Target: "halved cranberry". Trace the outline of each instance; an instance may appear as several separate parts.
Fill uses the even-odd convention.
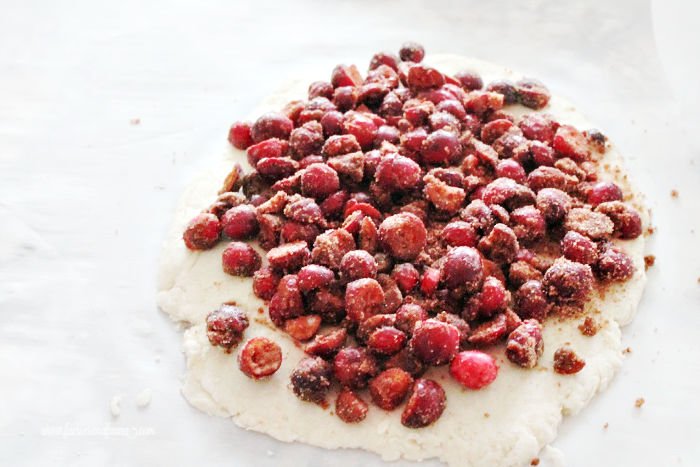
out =
[[[563,255],[569,260],[584,264],[592,265],[597,261],[598,257],[597,245],[587,237],[584,236],[574,231],[568,231],[561,242],[561,247]]]
[[[415,42],[405,42],[401,47],[399,53],[401,60],[405,62],[409,62],[418,63],[422,61],[425,55],[425,51],[422,45]]]
[[[422,277],[421,275],[420,289],[423,294],[427,296],[433,295],[436,291],[439,285],[441,276],[441,270],[433,268],[425,268]]]
[[[536,320],[526,320],[509,335],[506,346],[506,356],[512,362],[524,368],[531,368],[535,367],[539,358],[542,354],[544,349],[544,344],[542,334],[542,325]]]
[[[350,233],[343,229],[337,229],[324,232],[316,238],[312,252],[312,262],[318,264],[329,267],[331,269],[335,270],[339,269],[342,258],[346,253],[355,249],[355,242],[353,237]]]
[[[187,248],[191,250],[203,250],[210,249],[218,243],[221,231],[221,224],[219,220],[214,214],[208,213],[200,213],[189,222],[183,234],[183,239]]]
[[[305,341],[310,339],[315,335],[319,328],[321,323],[321,317],[318,315],[306,315],[298,318],[287,320],[284,325],[284,330],[293,338],[300,341]]]
[[[266,267],[260,269],[254,273],[253,280],[253,290],[256,296],[264,300],[270,300],[275,293],[280,280],[281,276],[270,268]]]
[[[547,223],[552,224],[556,224],[563,221],[571,208],[572,202],[568,194],[556,188],[544,188],[538,191],[536,199],[536,205],[544,217]]]
[[[364,250],[353,250],[344,255],[340,265],[340,271],[344,279],[350,281],[363,278],[375,278],[377,273],[377,264],[373,256]]]
[[[360,222],[358,233],[358,240],[357,244],[358,248],[366,251],[370,253],[376,253],[378,242],[378,233],[376,225],[372,219],[368,217],[364,217]]]
[[[529,78],[525,78],[516,82],[516,92],[520,103],[525,106],[536,110],[545,107],[549,102],[551,95],[548,89],[540,81]]]
[[[454,163],[461,153],[462,148],[458,138],[454,133],[444,130],[437,130],[430,134],[423,143],[421,152],[424,163],[437,165],[444,164]]]
[[[328,286],[335,278],[333,271],[323,266],[311,264],[301,268],[298,273],[298,284],[299,288],[304,294],[314,290]]]
[[[388,217],[379,225],[379,240],[386,252],[398,260],[409,261],[415,259],[425,246],[427,241],[427,231],[422,221],[415,215],[408,213],[400,213]]]
[[[345,297],[345,306],[348,319],[355,322],[360,322],[377,313],[381,310],[384,300],[384,292],[380,285],[376,280],[368,278],[362,278],[349,283],[346,288]]]
[[[623,281],[629,279],[635,273],[635,267],[630,257],[615,247],[610,246],[603,249],[599,256],[598,260],[595,265],[595,272],[600,279],[607,281]]]
[[[576,161],[584,161],[588,159],[590,155],[590,151],[584,135],[578,131],[575,127],[568,125],[563,125],[558,128],[552,141],[552,145],[555,150],[564,157],[569,157]]]
[[[331,83],[336,88],[344,86],[359,86],[362,82],[362,77],[355,65],[337,65],[332,72]]]
[[[491,384],[496,378],[498,374],[498,366],[495,359],[490,355],[480,351],[474,350],[460,352],[452,361],[450,367],[450,375],[464,387],[474,390],[479,390]]]
[[[228,135],[228,140],[232,146],[238,149],[243,150],[247,149],[253,142],[251,134],[251,124],[248,122],[234,122],[230,128]]]
[[[555,262],[547,271],[544,276],[543,283],[544,289],[549,299],[559,303],[581,303],[586,301],[593,289],[593,276],[590,266],[570,261],[564,258],[559,258]]]
[[[506,80],[500,80],[489,83],[486,88],[486,91],[493,92],[503,95],[504,100],[504,104],[508,105],[516,103],[518,100],[518,95],[515,84],[510,81]]]
[[[278,158],[286,156],[289,148],[289,144],[287,141],[275,138],[271,138],[250,146],[247,148],[247,160],[251,166],[256,167],[259,161],[265,158]]]
[[[316,335],[313,341],[308,344],[305,349],[306,353],[328,359],[334,356],[344,345],[347,338],[347,330],[343,328],[335,329]]]
[[[404,401],[410,390],[413,380],[410,374],[404,370],[399,368],[391,368],[382,372],[374,378],[372,380],[369,385],[369,389],[372,400],[381,409],[390,411],[395,409]]]
[[[497,263],[503,264],[512,262],[519,248],[519,244],[516,236],[512,229],[500,223],[495,225],[489,234],[481,239],[478,245],[479,250],[485,254],[488,258]]]
[[[303,241],[307,243],[307,245],[313,245],[316,238],[320,233],[318,226],[311,224],[304,224],[292,221],[288,221],[283,224],[280,233],[280,241],[284,243],[292,243],[298,241]]]
[[[476,249],[469,247],[456,247],[448,252],[441,266],[441,279],[447,288],[451,289],[459,287],[466,287],[467,292],[473,292],[478,290],[482,283],[483,279],[483,266],[481,261],[481,257]]]
[[[322,201],[319,206],[324,216],[328,218],[332,218],[342,213],[344,206],[348,199],[349,195],[347,191],[342,190],[336,192],[332,194]]]
[[[483,81],[481,77],[477,72],[470,70],[462,70],[464,71],[457,72],[454,76],[460,83],[462,87],[469,91],[482,89],[483,85]]]
[[[445,76],[436,69],[419,64],[411,66],[409,69],[407,76],[407,83],[409,88],[414,92],[425,90],[438,88],[445,83]]]
[[[623,195],[622,191],[618,185],[612,182],[601,181],[592,186],[587,195],[587,202],[592,205],[596,206],[602,203],[610,201],[618,201],[622,200]]]
[[[269,303],[268,311],[270,318],[274,324],[281,326],[285,320],[295,318],[301,316],[304,312],[304,305],[302,296],[298,286],[298,277],[295,275],[285,275],[280,281],[276,291]]]
[[[333,372],[331,364],[327,362],[319,357],[308,357],[301,360],[291,375],[291,383],[294,394],[301,399],[319,404],[323,403],[328,392],[331,386],[331,380]]]
[[[512,228],[517,237],[520,242],[534,242],[544,237],[546,233],[546,225],[544,217],[539,210],[532,206],[524,206],[511,212],[510,217]]]
[[[516,161],[512,159],[504,159],[499,162],[496,168],[496,177],[503,177],[515,180],[517,183],[521,184],[525,182],[526,178],[526,174],[521,164]]]
[[[397,284],[403,294],[407,294],[413,290],[419,282],[420,276],[416,268],[410,263],[403,263],[395,266],[391,274],[391,276]]]
[[[239,344],[243,337],[243,333],[249,325],[249,321],[247,315],[241,308],[229,303],[224,303],[216,310],[210,313],[206,319],[208,339],[212,345],[223,347],[228,352]]]
[[[396,328],[388,326],[384,326],[374,331],[369,337],[367,341],[368,347],[374,352],[380,355],[392,355],[400,351],[404,347],[406,340],[406,334]]]
[[[370,61],[369,70],[374,70],[380,66],[384,65],[388,66],[394,70],[398,70],[398,57],[393,54],[384,52],[379,52],[374,55]]]
[[[459,349],[459,333],[458,329],[451,325],[434,319],[430,319],[416,323],[413,330],[413,334],[409,342],[410,350],[418,359],[427,364],[437,366],[449,363]]]
[[[581,359],[572,348],[567,345],[556,350],[553,357],[554,363],[553,368],[558,374],[569,375],[580,372],[585,366],[585,360]]]
[[[485,322],[474,328],[469,338],[469,342],[473,345],[483,347],[492,345],[496,343],[504,337],[507,331],[507,321],[504,313],[498,315],[490,320]]]
[[[442,414],[444,410],[446,401],[445,393],[440,384],[432,380],[420,378],[413,384],[410,396],[401,417],[401,423],[405,426],[411,428],[420,428],[428,426],[435,422]]]
[[[254,272],[260,268],[262,261],[258,252],[249,245],[241,242],[231,242],[224,250],[222,254],[222,264],[224,272],[231,275],[238,276],[253,276]]]
[[[378,185],[385,189],[392,191],[405,190],[410,190],[416,187],[420,183],[421,177],[421,168],[416,162],[406,157],[398,155],[388,155],[382,159],[377,168],[375,174],[375,179]]]
[[[263,115],[256,120],[251,129],[251,134],[253,141],[257,143],[272,138],[277,138],[285,140],[289,137],[294,125],[292,121],[285,115],[279,113],[271,112]]]
[[[296,161],[288,157],[267,157],[259,160],[256,165],[256,169],[260,175],[272,180],[278,180],[293,175],[299,168],[299,163]]]
[[[270,265],[273,269],[289,271],[296,271],[307,263],[310,257],[310,253],[306,241],[295,241],[297,242],[287,243],[271,249],[267,254],[267,258]]]
[[[367,403],[362,400],[357,393],[347,388],[343,388],[338,395],[335,404],[335,412],[342,421],[346,423],[357,423],[365,419],[368,409]]]
[[[614,234],[624,239],[631,239],[639,237],[642,232],[642,223],[641,218],[637,211],[630,207],[620,201],[610,201],[599,204],[594,211],[604,214],[610,218],[614,225]]]
[[[333,369],[334,375],[341,385],[356,389],[360,389],[366,387],[369,380],[379,372],[376,360],[365,348],[359,347],[347,347],[340,350],[335,357],[333,363]]]
[[[515,292],[514,298],[516,311],[519,317],[525,319],[535,319],[543,322],[550,308],[542,283],[538,280],[528,280],[521,285],[519,289]]]
[[[265,337],[255,337],[246,342],[238,356],[239,368],[245,375],[253,379],[260,379],[272,375],[280,368],[282,361],[282,354],[280,346],[273,341]]]

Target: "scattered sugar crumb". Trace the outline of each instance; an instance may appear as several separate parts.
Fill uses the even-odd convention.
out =
[[[121,406],[122,396],[120,395],[116,395],[114,396],[113,396],[110,402],[110,411],[113,417],[119,417],[119,416],[121,412]]]
[[[130,120],[130,124],[133,125],[139,125],[141,122],[140,118],[133,118],[131,119]]]
[[[603,429],[607,430],[609,426],[609,423],[607,422],[605,422],[603,426]]]
[[[490,413],[488,412],[486,412],[483,414],[484,418],[488,418],[490,417]]]
[[[651,226],[647,228],[647,235],[653,235],[655,232],[656,228]]]
[[[539,465],[540,461],[540,459],[538,458],[533,458],[530,463],[530,465],[535,466]]]
[[[152,392],[150,388],[147,388],[142,391],[136,396],[135,400],[137,407],[142,408],[147,407],[150,403],[152,399]]]
[[[671,197],[675,199],[676,198],[678,198],[679,194],[678,190],[674,189],[672,189],[671,192]]]
[[[623,350],[624,355],[625,354],[629,354],[633,352],[632,351],[631,347],[628,347]]]
[[[655,264],[655,255],[648,255],[644,257],[645,269],[646,270],[647,270]]]
[[[635,407],[637,408],[641,408],[645,403],[645,399],[643,398],[637,398],[635,402]]]

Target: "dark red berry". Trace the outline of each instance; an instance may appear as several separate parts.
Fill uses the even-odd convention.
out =
[[[384,292],[380,285],[376,280],[368,278],[362,278],[349,283],[346,288],[345,297],[345,304],[347,316],[349,320],[360,323],[369,317],[380,312],[384,301]]]
[[[423,59],[425,55],[425,51],[422,45],[415,42],[405,42],[402,46],[399,52],[399,55],[402,61],[407,62],[420,63]]]
[[[510,218],[513,231],[520,242],[531,243],[540,240],[546,233],[546,223],[544,217],[539,210],[532,206],[526,206],[513,210],[510,215]]]
[[[635,268],[631,258],[616,247],[608,246],[600,253],[595,269],[596,275],[601,279],[607,281],[623,281],[629,279],[635,273]]]
[[[207,337],[212,345],[223,347],[228,352],[239,344],[243,337],[243,333],[249,325],[249,321],[246,314],[241,308],[229,303],[224,303],[216,310],[210,313],[206,318],[207,330]]]
[[[301,187],[303,195],[322,199],[338,191],[340,184],[337,172],[329,166],[323,163],[315,163],[307,167],[303,172],[301,176]]]
[[[422,251],[426,244],[427,240],[427,231],[422,221],[415,215],[408,213],[400,213],[386,218],[379,226],[379,240],[385,251],[398,260],[407,261],[413,260]]]
[[[369,389],[372,400],[377,406],[384,410],[390,411],[396,409],[404,401],[410,390],[413,380],[410,374],[404,370],[399,368],[389,368],[373,378],[369,385]]]
[[[263,115],[256,120],[251,129],[251,134],[253,141],[257,143],[272,138],[278,138],[284,140],[288,139],[294,126],[293,122],[285,115],[278,113],[271,112]]]
[[[640,215],[637,211],[620,201],[610,201],[599,204],[594,211],[604,214],[610,218],[614,225],[614,235],[624,239],[631,239],[639,237],[642,233],[642,223]]]
[[[544,289],[549,299],[559,303],[581,303],[587,300],[593,288],[593,276],[590,266],[570,261],[564,258],[559,258],[555,262],[547,271],[544,276],[543,283]]]
[[[305,347],[305,352],[311,355],[319,356],[327,359],[333,357],[345,344],[347,337],[347,331],[343,328],[339,328],[315,336],[314,340]]]
[[[480,351],[474,350],[460,352],[452,361],[450,367],[450,375],[463,386],[469,389],[476,390],[481,389],[491,384],[496,378],[498,374],[498,366],[495,359],[490,355]]]
[[[445,392],[440,384],[432,380],[419,378],[414,383],[407,403],[401,417],[401,423],[405,426],[411,428],[422,428],[430,425],[440,418],[445,408],[446,400]]]
[[[523,319],[535,319],[539,321],[543,321],[547,315],[551,306],[548,301],[542,283],[538,280],[526,280],[514,294],[515,309],[519,317]]]
[[[253,237],[258,231],[258,222],[255,208],[248,204],[242,204],[231,208],[225,212],[221,219],[223,227],[223,233],[229,238],[236,240],[244,240]]]
[[[270,300],[275,293],[281,277],[281,275],[267,267],[260,269],[254,273],[253,280],[253,290],[256,296],[264,300]]]
[[[383,158],[377,167],[375,174],[375,179],[378,185],[385,189],[392,191],[411,190],[417,186],[421,179],[421,168],[416,162],[406,157],[397,154],[395,155],[388,155]]]
[[[602,203],[612,201],[618,201],[622,200],[623,195],[622,191],[618,185],[612,182],[601,181],[593,185],[588,192],[587,197],[587,202],[592,205],[596,206]]]
[[[319,357],[308,357],[301,360],[295,369],[292,373],[290,378],[293,391],[296,396],[303,400],[320,404],[324,402],[327,394],[331,386],[331,380],[333,372],[331,364],[327,362]]]
[[[346,423],[357,423],[365,419],[368,409],[367,403],[362,400],[357,393],[347,388],[345,388],[338,394],[335,405],[335,412],[342,421]]]
[[[296,318],[287,320],[284,324],[284,328],[285,332],[295,339],[301,341],[305,341],[310,339],[315,335],[319,328],[321,323],[321,317],[318,315],[307,315]]]
[[[568,375],[574,374],[579,372],[585,367],[585,360],[581,359],[571,347],[565,346],[556,350],[553,357],[554,361],[553,369],[559,374]]]
[[[230,128],[228,135],[228,140],[232,146],[238,149],[243,150],[247,149],[253,142],[251,134],[251,124],[248,122],[234,122]]]
[[[238,276],[253,276],[254,272],[260,268],[262,261],[258,252],[249,245],[241,242],[231,242],[224,250],[222,254],[222,264],[224,272],[231,275]]]
[[[543,188],[537,193],[536,202],[537,209],[541,212],[545,220],[549,224],[557,224],[563,221],[571,208],[572,202],[568,194],[556,188]]]
[[[300,290],[305,293],[328,286],[335,278],[333,271],[323,266],[311,264],[301,268],[298,273],[298,285]]]
[[[353,281],[357,279],[368,278],[375,278],[377,274],[377,263],[373,256],[364,250],[354,250],[345,254],[340,265],[340,271],[344,280]]]
[[[506,356],[512,362],[524,368],[531,368],[535,367],[544,349],[544,344],[542,334],[542,327],[539,321],[530,319],[525,321],[513,331],[509,335],[506,346]]]
[[[584,264],[592,265],[597,261],[598,257],[597,245],[587,237],[574,231],[568,231],[561,241],[562,254],[569,260]]]
[[[563,157],[568,157],[576,161],[584,161],[588,159],[590,155],[590,150],[584,135],[571,125],[562,125],[557,130],[553,139],[552,144],[553,148]]]
[[[476,249],[469,247],[456,247],[448,252],[441,266],[441,279],[447,288],[451,289],[460,287],[464,287],[469,292],[474,292],[480,289],[483,279],[483,267],[480,255]]]
[[[347,347],[340,350],[335,357],[333,363],[333,371],[335,377],[341,385],[356,389],[360,389],[366,387],[370,379],[378,373],[378,368],[376,360],[364,347]]]
[[[271,321],[278,326],[282,326],[286,320],[295,318],[300,316],[305,312],[303,300],[298,284],[298,277],[295,275],[285,275],[280,281],[276,291],[270,301],[268,310]]]
[[[525,106],[536,110],[541,109],[547,105],[551,97],[549,90],[543,84],[537,80],[529,78],[525,78],[516,82],[516,92],[518,96],[518,101]]]
[[[214,214],[208,213],[200,213],[189,222],[183,234],[183,239],[187,248],[191,250],[203,250],[210,249],[218,243],[221,231],[221,224],[219,220]]]
[[[408,294],[415,288],[419,281],[420,275],[417,269],[410,263],[403,263],[395,266],[391,274],[392,279],[394,280],[403,294]]]
[[[238,356],[239,368],[245,375],[253,379],[260,379],[272,375],[280,368],[282,361],[282,354],[280,346],[271,340],[265,337],[255,337],[246,342]]]
[[[423,143],[421,152],[424,163],[434,165],[449,164],[455,162],[460,155],[462,149],[458,138],[454,133],[446,130],[437,130],[430,134]]]
[[[409,342],[410,350],[418,359],[427,364],[437,366],[449,363],[459,350],[459,344],[460,338],[458,329],[452,325],[433,319],[429,319],[417,323],[413,330],[413,334]]]
[[[368,348],[380,355],[392,355],[400,351],[404,347],[406,340],[406,334],[396,328],[388,326],[384,326],[377,329],[370,335],[367,341]]]
[[[483,89],[483,81],[481,77],[477,72],[469,70],[465,70],[459,72],[455,74],[455,78],[459,81],[462,87],[469,91]]]

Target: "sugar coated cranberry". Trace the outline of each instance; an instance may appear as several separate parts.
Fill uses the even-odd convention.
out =
[[[374,352],[380,355],[393,355],[402,349],[406,341],[406,334],[396,328],[389,326],[385,326],[377,329],[370,335],[367,341],[368,347]]]
[[[251,129],[251,135],[254,142],[258,143],[271,138],[288,139],[294,126],[292,121],[287,116],[280,113],[271,112],[263,115],[256,120]]]
[[[452,115],[458,119],[457,122],[466,118],[466,111],[463,106],[458,100],[454,99],[448,99],[438,103],[436,107],[436,111],[441,112],[446,112]]]
[[[253,280],[253,290],[256,296],[264,300],[268,300],[271,299],[275,292],[282,276],[270,268],[266,267],[258,270],[254,273]]]
[[[316,335],[313,341],[306,346],[305,352],[311,355],[319,356],[323,358],[331,358],[343,347],[347,338],[347,330],[343,328],[335,329]]]
[[[554,224],[561,223],[565,218],[571,208],[572,202],[568,194],[556,188],[544,188],[538,191],[536,199],[536,207],[542,214],[549,225]]]
[[[430,134],[423,143],[421,152],[424,163],[436,165],[453,163],[460,156],[462,148],[458,138],[454,133],[446,130],[437,130]]]
[[[388,142],[394,144],[398,144],[400,140],[401,133],[398,129],[392,126],[386,125],[381,125],[377,130],[377,131],[374,143],[375,147],[380,148],[383,142]]]
[[[224,272],[231,275],[238,276],[253,276],[254,272],[260,268],[262,261],[260,256],[256,250],[248,244],[241,242],[231,242],[224,250],[222,254],[222,264]]]
[[[372,119],[364,114],[360,113],[355,113],[350,116],[346,113],[346,118],[344,124],[345,132],[351,135],[353,135],[359,144],[364,150],[368,150],[373,146],[376,136],[378,127]]]
[[[598,205],[594,211],[604,214],[610,218],[614,226],[614,235],[624,239],[631,239],[639,237],[642,232],[642,223],[641,218],[638,212],[621,201],[604,202]]]
[[[273,341],[265,337],[255,337],[246,342],[238,356],[239,368],[245,375],[253,379],[260,379],[272,375],[280,368],[282,360],[282,354],[280,346]]]
[[[446,244],[450,246],[466,246],[471,247],[476,246],[477,240],[477,233],[472,223],[464,221],[453,221],[445,226],[442,231],[442,237]]]
[[[340,384],[355,389],[360,389],[366,387],[369,380],[378,373],[378,368],[376,360],[364,347],[347,347],[340,350],[335,357],[333,363],[333,369],[334,375]]]
[[[498,80],[500,81],[495,81],[488,84],[486,91],[494,92],[503,95],[503,103],[507,105],[516,103],[518,100],[518,94],[516,89],[515,84],[510,81],[506,80]]]
[[[423,307],[416,303],[405,303],[396,310],[395,326],[406,334],[410,336],[412,335],[416,323],[427,320],[429,316],[427,312]]]
[[[526,173],[522,166],[516,161],[512,159],[504,159],[499,162],[496,168],[496,173],[497,177],[503,177],[512,179],[521,184],[525,182],[526,178]]]
[[[409,263],[403,263],[395,266],[391,274],[391,276],[397,284],[403,294],[408,294],[415,288],[419,281],[420,277],[419,273],[413,264]]]
[[[385,251],[398,260],[409,261],[415,259],[425,246],[427,241],[427,231],[421,219],[413,214],[407,213],[400,213],[388,217],[379,225],[379,239],[381,244]]]
[[[568,231],[561,242],[561,247],[563,255],[569,260],[584,264],[592,265],[598,260],[598,254],[597,245],[591,240],[589,238],[574,231]]]
[[[570,261],[564,258],[559,258],[555,262],[547,271],[544,276],[543,283],[544,289],[549,299],[559,303],[580,303],[585,301],[589,296],[593,288],[593,276],[590,266]]]
[[[603,249],[595,265],[595,272],[600,279],[608,281],[623,281],[629,279],[635,273],[635,267],[630,257],[616,247],[608,246]]]
[[[300,341],[305,341],[310,339],[315,335],[319,328],[321,323],[321,317],[318,315],[307,315],[285,321],[284,330],[293,338]]]
[[[333,87],[330,82],[322,81],[315,81],[310,84],[308,90],[308,98],[312,99],[316,97],[324,97],[331,100],[334,91]]]
[[[524,368],[532,368],[536,365],[539,358],[543,354],[544,344],[542,334],[542,327],[538,320],[525,320],[515,330],[511,332],[508,338],[506,348],[506,356],[512,362]]]
[[[455,74],[455,78],[459,81],[462,87],[469,91],[481,89],[483,86],[483,81],[481,77],[477,72],[469,70],[464,70]]]
[[[480,351],[472,350],[461,352],[453,359],[450,368],[450,375],[464,387],[475,390],[481,389],[489,385],[496,379],[498,372],[498,366],[495,359],[490,355]]]
[[[352,281],[363,278],[372,278],[376,277],[377,271],[377,263],[373,256],[364,250],[354,250],[345,254],[341,262],[340,269],[341,273],[346,280]]]
[[[557,130],[552,142],[552,147],[563,157],[568,157],[576,161],[583,161],[588,159],[590,155],[590,151],[584,135],[571,125],[562,125]]]
[[[516,84],[516,90],[518,97],[518,101],[525,106],[536,110],[545,107],[549,102],[551,95],[548,89],[540,81],[529,78],[519,80]]]
[[[247,149],[253,142],[251,134],[251,124],[248,122],[234,122],[230,128],[228,135],[228,140],[232,146],[238,149],[243,150]]]
[[[352,234],[343,229],[337,229],[324,232],[316,238],[312,252],[312,262],[318,264],[329,267],[330,269],[337,270],[340,266],[341,261],[343,256],[348,252],[355,249],[355,242]]]
[[[587,202],[592,205],[596,206],[602,203],[610,201],[618,201],[622,200],[623,194],[619,186],[613,182],[601,181],[593,185],[587,195]]]
[[[333,370],[331,364],[319,357],[308,357],[301,360],[291,375],[291,383],[294,394],[301,399],[319,404],[323,403],[331,386],[331,381]]]
[[[614,225],[609,217],[599,212],[595,212],[585,208],[574,208],[568,213],[563,226],[568,230],[573,230],[594,240],[599,240],[609,238],[614,231]]]
[[[226,211],[222,217],[223,231],[224,235],[234,240],[241,240],[248,239],[255,235],[258,231],[258,223],[255,208],[248,204],[241,204]]]
[[[337,172],[325,163],[314,163],[307,167],[303,172],[301,176],[301,189],[303,195],[317,198],[324,198],[339,190],[340,183]]]
[[[459,342],[460,338],[458,329],[452,325],[433,319],[429,319],[417,323],[413,330],[413,336],[409,342],[410,350],[418,359],[427,364],[437,366],[449,363],[459,349]]]
[[[209,249],[216,245],[219,239],[221,231],[221,225],[219,220],[214,214],[208,213],[200,213],[190,221],[183,235],[184,242],[187,248],[191,250],[204,250]]]
[[[554,354],[554,367],[555,372],[565,375],[569,375],[577,373],[583,369],[585,365],[585,360],[581,359],[571,347],[567,346],[563,346],[556,350]]]
[[[445,408],[446,402],[446,397],[443,389],[440,384],[435,381],[428,379],[418,378],[412,386],[412,390],[401,417],[401,423],[405,426],[411,428],[422,428],[430,425],[440,418]]]
[[[523,118],[519,124],[519,126],[523,133],[523,136],[530,140],[534,140],[546,143],[551,143],[554,137],[558,125],[549,115],[538,113],[530,113]]]
[[[422,61],[425,55],[425,51],[423,46],[415,42],[405,42],[401,47],[399,53],[401,60],[405,62],[409,62],[418,63]]]
[[[298,273],[298,284],[299,288],[303,293],[307,293],[313,290],[328,286],[335,278],[333,271],[323,266],[311,264],[301,268]]]
[[[331,83],[334,87],[351,86],[359,86],[362,82],[362,77],[355,65],[337,65],[332,72]]]
[[[413,189],[417,186],[421,179],[421,168],[416,162],[406,157],[398,155],[388,155],[382,159],[377,168],[375,174],[375,179],[378,185],[390,191],[400,191]]]
[[[373,378],[369,385],[369,389],[372,400],[377,406],[384,410],[393,410],[403,403],[411,388],[413,379],[409,373],[402,369],[398,368],[389,368]]]
[[[441,266],[441,278],[446,287],[450,289],[461,287],[465,287],[468,292],[473,292],[479,289],[483,280],[483,266],[481,261],[481,257],[476,249],[469,247],[456,247],[448,252]]]
[[[216,310],[210,313],[206,318],[207,330],[207,336],[211,344],[217,346],[224,348],[228,352],[239,344],[243,337],[243,333],[249,325],[249,321],[245,312],[234,304],[224,303]]]
[[[480,304],[479,311],[481,315],[486,317],[491,316],[495,313],[502,310],[508,305],[509,295],[503,283],[492,275],[484,279],[483,285],[479,294],[479,302]]]
[[[439,269],[431,268],[425,268],[425,269],[421,277],[420,285],[420,289],[423,294],[427,296],[432,296],[436,291],[438,287],[440,282],[441,272]]]
[[[320,315],[324,323],[333,324],[338,324],[345,316],[344,292],[339,287],[331,285],[330,287],[324,287],[307,295],[307,306],[309,310]]]
[[[515,306],[516,311],[519,316],[524,319],[535,319],[540,321],[544,320],[549,310],[550,306],[542,284],[539,280],[528,280],[519,287],[514,296]]]
[[[357,393],[347,388],[345,388],[338,394],[335,405],[335,412],[342,421],[346,423],[357,423],[365,419],[368,409],[367,403],[362,400]]]
[[[510,217],[512,228],[517,237],[520,242],[534,242],[542,238],[546,232],[546,223],[544,217],[539,210],[532,206],[524,206],[511,212]]]
[[[383,289],[376,280],[369,278],[362,278],[349,283],[346,288],[345,295],[345,306],[348,319],[355,322],[359,322],[363,321],[369,317],[380,312],[385,297]]]

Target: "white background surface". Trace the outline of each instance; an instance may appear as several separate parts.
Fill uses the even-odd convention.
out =
[[[588,2],[579,4],[545,0],[535,2],[379,1],[335,2],[316,0],[285,2],[149,2],[126,0],[115,2],[3,2],[0,18],[0,408],[0,465],[329,465],[383,465],[377,457],[357,451],[328,452],[298,445],[285,445],[261,435],[242,431],[226,420],[210,418],[189,407],[179,393],[184,364],[179,330],[154,307],[155,277],[159,247],[178,196],[187,182],[220,148],[230,121],[246,116],[261,99],[287,78],[309,68],[327,70],[317,78],[326,80],[336,62],[355,62],[364,68],[375,50],[396,50],[405,39],[419,40],[430,52],[453,52],[498,62],[544,80],[554,92],[570,98],[615,141],[627,158],[629,170],[647,195],[657,230],[649,249],[658,257],[636,321],[624,330],[624,340],[633,350],[612,386],[579,416],[565,420],[556,446],[564,452],[569,466],[621,466],[696,465],[700,456],[697,394],[700,390],[700,247],[700,180],[698,32],[692,32],[700,12],[688,2]],[[147,387],[154,392],[148,408],[136,408],[135,397]],[[112,418],[108,405],[114,395],[123,395],[121,416]],[[647,400],[642,410],[633,408],[638,396]],[[670,198],[672,188],[680,191],[679,199]]]

